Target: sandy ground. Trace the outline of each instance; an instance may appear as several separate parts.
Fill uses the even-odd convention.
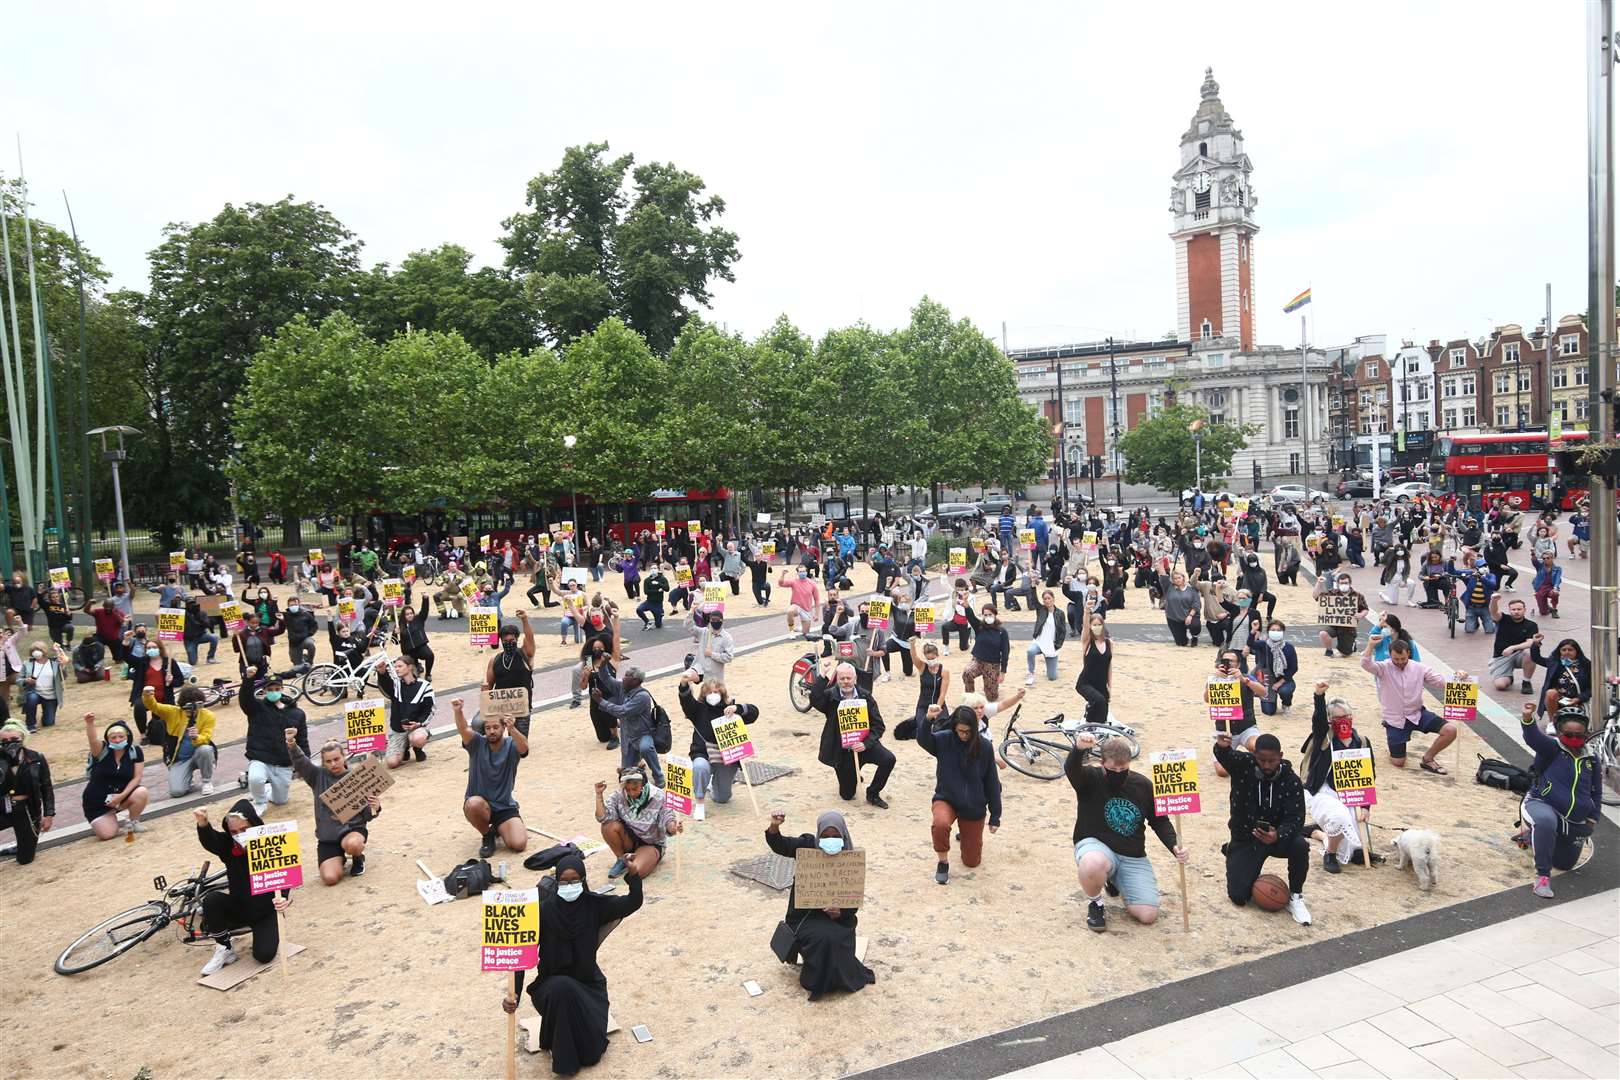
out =
[[[1113,900],[1107,937],[1087,933],[1071,856],[1072,790],[1005,771],[1005,823],[975,872],[955,864],[949,887],[935,886],[928,820],[934,762],[912,744],[891,744],[900,761],[886,793],[893,809],[838,803],[832,772],[814,761],[821,717],[792,711],[783,682],[798,647],[784,644],[743,656],[730,669],[733,695],[763,707],[753,735],[762,760],[801,769],[757,789],[762,812],[785,811],[790,832],[808,831],[818,810],[839,804],[869,859],[868,899],[860,915],[876,985],[812,1005],[766,944],[787,897],[728,874],[731,863],[763,853],[762,827],[743,792],[681,838],[681,879],[670,860],[647,882],[647,904],[609,939],[600,954],[621,1032],[594,1073],[602,1076],[834,1075],[894,1060],[1136,990],[1524,883],[1528,862],[1506,843],[1512,800],[1463,776],[1440,777],[1382,767],[1375,826],[1431,826],[1445,837],[1440,885],[1429,894],[1392,866],[1326,876],[1315,863],[1306,891],[1316,924],[1299,928],[1285,915],[1233,908],[1223,894],[1226,782],[1215,777],[1200,694],[1214,650],[1126,644],[1115,667],[1115,714],[1138,728],[1145,748],[1198,747],[1206,812],[1184,820],[1192,932],[1183,934],[1173,858],[1150,839],[1165,915],[1153,928],[1132,926]],[[55,954],[86,926],[150,897],[152,875],[180,876],[203,860],[188,813],[157,820],[135,843],[81,844],[45,852],[33,867],[2,864],[0,890],[10,886],[0,1007],[12,1025],[9,1075],[127,1077],[148,1065],[156,1076],[494,1076],[503,1066],[505,1022],[498,1006],[505,978],[477,971],[478,906],[467,902],[426,908],[415,891],[417,857],[440,872],[474,853],[478,839],[459,814],[464,759],[453,742],[438,741],[383,802],[364,880],[300,889],[290,912],[290,937],[307,947],[286,978],[270,970],[226,995],[194,984],[207,951],[179,946],[173,929],[103,968],[69,979],[49,973]],[[517,788],[527,822],[561,835],[594,834],[592,782],[608,778],[618,757],[595,744],[584,710],[542,713]],[[1326,676],[1353,703],[1382,755],[1370,680],[1350,661],[1302,650],[1301,684]],[[1023,719],[1077,711],[1077,652],[1068,650],[1058,680],[1031,689]],[[1308,690],[1274,729],[1292,759],[1309,727]],[[910,713],[917,689],[896,677],[877,692],[890,727]],[[1279,614],[1303,625],[1312,607],[1305,588],[1285,590]],[[1134,590],[1119,622],[1163,623]],[[285,813],[312,828],[310,794],[300,784]],[[550,1075],[547,1056],[520,1054],[520,1075]],[[106,1024],[137,1001],[154,1010],[146,1019]],[[589,859],[593,886],[606,883],[606,858]],[[1484,745],[1469,732],[1461,742],[1465,763]],[[646,1023],[655,1039],[638,1046],[627,1031]],[[653,688],[673,711],[674,687],[662,679]],[[473,657],[463,678],[446,663],[440,683],[470,680]],[[765,995],[749,999],[740,983],[758,979]],[[1022,649],[1016,651],[1011,686],[1022,685]],[[1385,851],[1394,833],[1374,828],[1374,843]],[[535,876],[517,868],[512,881],[527,887]],[[689,737],[676,711],[677,750]]]

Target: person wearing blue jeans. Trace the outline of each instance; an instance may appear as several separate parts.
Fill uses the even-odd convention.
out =
[[[1296,648],[1285,640],[1285,625],[1281,620],[1273,619],[1269,621],[1267,634],[1253,645],[1253,670],[1269,689],[1260,702],[1263,715],[1275,715],[1280,708],[1290,708],[1296,689],[1296,678],[1299,666]]]
[[[643,687],[644,671],[638,666],[627,666],[622,681],[613,678],[605,666],[597,670],[599,682],[607,691],[593,685],[591,692],[592,704],[619,722],[621,768],[632,768],[640,761],[644,761],[654,785],[663,787],[663,775],[655,742],[655,703],[650,693]]]
[[[1058,677],[1058,653],[1066,638],[1066,618],[1056,607],[1054,593],[1048,589],[1041,592],[1041,604],[1035,609],[1036,615],[1032,639],[1026,650],[1027,676],[1025,685],[1033,685],[1035,681],[1035,663],[1037,655],[1044,657],[1047,681],[1055,681]]]
[[[1490,612],[1490,601],[1497,588],[1498,577],[1489,571],[1487,561],[1482,558],[1476,560],[1472,568],[1452,568],[1462,585],[1462,597],[1465,610],[1465,632],[1471,634],[1482,627],[1486,634],[1495,634],[1496,626]]]

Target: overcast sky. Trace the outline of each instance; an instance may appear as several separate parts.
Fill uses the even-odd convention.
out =
[[[1307,284],[1314,287],[1312,342],[1338,345],[1361,333],[1415,338],[1476,336],[1497,323],[1538,321],[1550,280],[1556,315],[1586,308],[1584,5],[1578,0],[1538,2],[1134,3],[511,4],[83,4],[57,0],[13,9],[0,85],[0,115],[20,134],[41,215],[61,221],[60,188],[69,189],[81,234],[125,286],[145,287],[146,258],[167,222],[208,219],[225,203],[294,197],[322,202],[363,239],[366,265],[452,240],[497,263],[500,219],[520,208],[527,178],[555,167],[565,146],[593,141],[695,171],[729,204],[725,223],[741,236],[736,284],[718,286],[712,317],[752,336],[782,312],[813,334],[860,319],[892,328],[925,293],[1015,346],[1175,331],[1175,302],[1167,191],[1207,64],[1247,142],[1257,194],[1256,301],[1261,342],[1297,344],[1299,324],[1280,307]]]

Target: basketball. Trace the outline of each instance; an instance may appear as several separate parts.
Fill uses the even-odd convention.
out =
[[[1289,898],[1289,891],[1286,883],[1275,874],[1263,874],[1255,881],[1251,896],[1256,906],[1267,912],[1275,912],[1283,910],[1286,906]]]

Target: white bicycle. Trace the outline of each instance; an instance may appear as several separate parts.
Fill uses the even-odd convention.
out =
[[[368,690],[379,689],[379,673],[383,665],[391,665],[394,659],[385,648],[362,660],[358,667],[352,667],[346,662],[340,664],[326,663],[313,666],[302,679],[301,692],[310,703],[323,706],[336,704],[352,693],[356,698],[364,697]]]

